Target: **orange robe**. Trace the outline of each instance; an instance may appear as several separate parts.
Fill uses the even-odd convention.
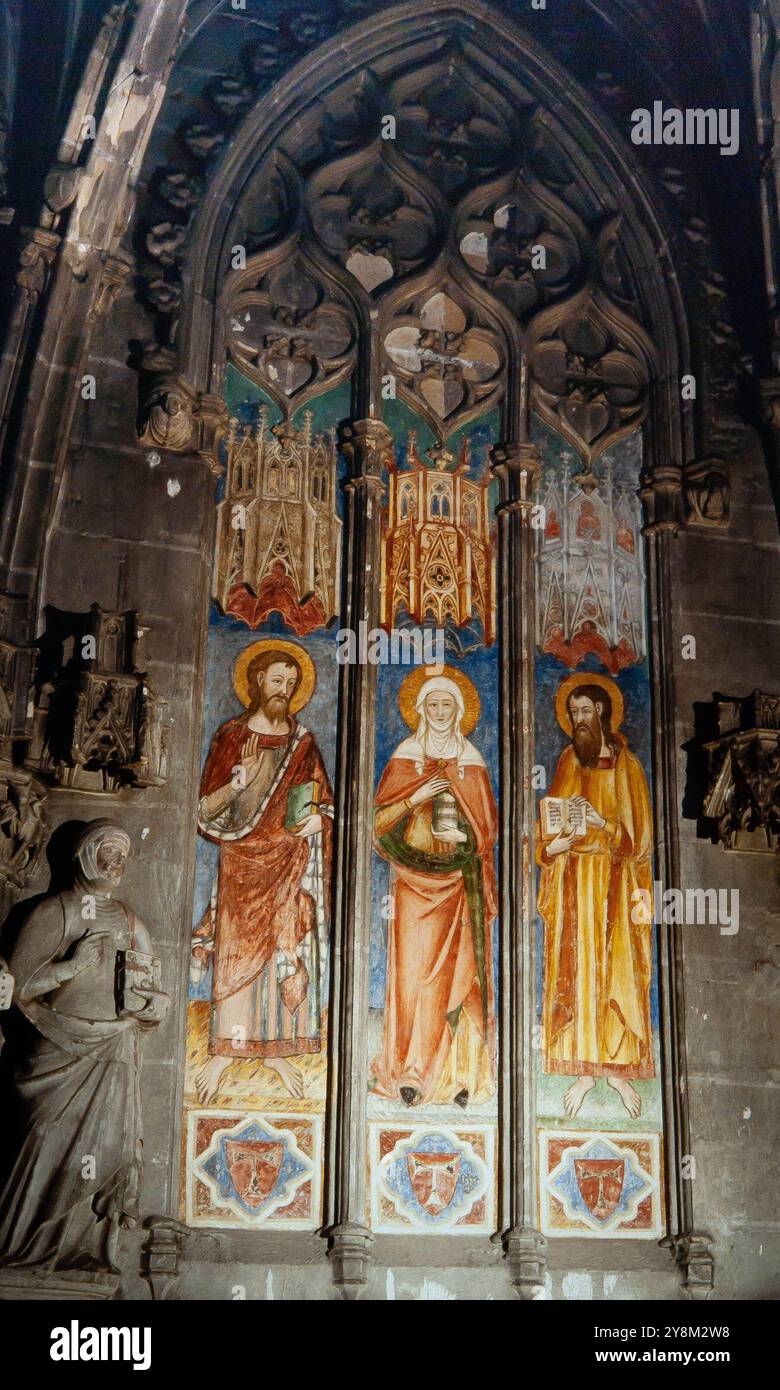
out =
[[[393,901],[388,934],[387,983],[382,1054],[373,1062],[376,1092],[397,1100],[401,1085],[419,1090],[423,1102],[430,1099],[445,1064],[462,1010],[466,1013],[486,1045],[492,1067],[494,1047],[494,1013],[491,933],[497,905],[493,852],[497,836],[497,809],[487,771],[481,766],[465,766],[463,778],[458,776],[455,760],[426,760],[421,773],[410,759],[391,758],[376,793],[376,851],[392,865]],[[435,840],[431,833],[432,801],[409,810],[403,803],[416,789],[440,771],[449,779],[469,841],[463,848]],[[447,870],[448,859],[461,865]]]
[[[537,859],[542,867],[538,906],[545,927],[543,1012],[544,1070],[551,1073],[644,1079],[654,1076],[650,1003],[652,964],[652,922],[634,922],[631,915],[641,916],[631,895],[639,888],[652,895],[652,816],[647,782],[640,762],[619,737],[617,754],[591,769],[581,766],[572,745],[563,751],[548,795],[555,797],[584,796],[607,823],[601,830],[589,825],[585,838],[575,841],[572,850],[550,857],[537,828]]]

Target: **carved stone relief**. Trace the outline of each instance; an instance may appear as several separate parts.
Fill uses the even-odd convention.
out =
[[[701,814],[710,824],[719,843],[727,850],[772,851],[780,848],[780,697],[757,690],[747,697],[728,698],[716,695],[713,702],[718,738],[703,745],[708,763],[708,784]]]
[[[27,763],[55,785],[109,793],[124,785],[143,787],[164,785],[167,773],[167,731],[164,702],[155,698],[144,670],[143,639],[146,631],[135,612],[107,612],[95,604],[87,615],[71,615],[48,609],[49,625],[39,666],[38,696]]]

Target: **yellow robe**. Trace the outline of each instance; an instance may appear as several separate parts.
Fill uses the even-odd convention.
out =
[[[646,916],[631,895],[639,888],[652,895],[652,819],[648,786],[641,764],[620,738],[616,756],[589,770],[581,765],[571,744],[562,754],[548,795],[568,798],[582,794],[607,822],[601,830],[589,825],[585,838],[576,841],[570,851],[549,857],[537,827],[537,860],[542,867],[538,905],[545,926],[543,1014],[544,1070],[549,1073],[598,1076],[618,1075],[631,1080],[654,1076],[650,1011],[650,986],[652,970],[652,921],[632,922],[632,916]]]

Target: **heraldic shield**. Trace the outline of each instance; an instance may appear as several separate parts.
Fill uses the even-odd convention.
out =
[[[436,1215],[445,1210],[453,1200],[461,1170],[461,1152],[438,1152],[412,1151],[407,1154],[407,1168],[413,1192],[420,1206],[432,1215]]]
[[[574,1167],[578,1188],[586,1206],[594,1218],[600,1221],[606,1221],[618,1207],[623,1189],[625,1177],[625,1160],[610,1158],[574,1158]]]

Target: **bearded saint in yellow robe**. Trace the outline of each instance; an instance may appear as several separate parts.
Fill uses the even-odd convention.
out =
[[[572,738],[560,757],[548,796],[568,799],[585,808],[585,835],[577,835],[566,820],[560,833],[545,840],[537,829],[537,859],[542,868],[538,906],[545,927],[543,1011],[544,1071],[577,1078],[564,1095],[564,1109],[570,1117],[577,1113],[587,1092],[602,1078],[617,1091],[630,1115],[639,1115],[642,1101],[630,1081],[654,1076],[650,1006],[652,963],[652,922],[638,904],[652,900],[652,818],[648,785],[642,766],[621,735],[612,731],[613,711],[619,728],[623,703],[619,687],[604,676],[569,677],[559,689],[556,705],[559,721]]]

